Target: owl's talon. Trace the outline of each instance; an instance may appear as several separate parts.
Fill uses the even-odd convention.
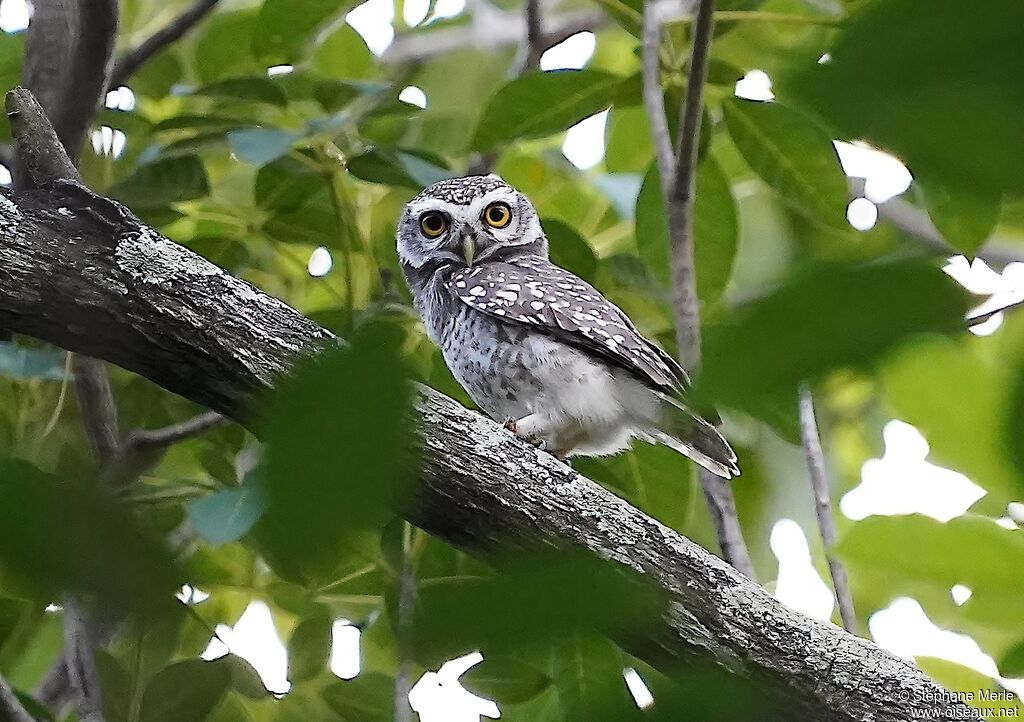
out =
[[[509,416],[505,420],[503,424],[503,428],[511,433],[516,434],[517,432],[517,423],[514,417]]]

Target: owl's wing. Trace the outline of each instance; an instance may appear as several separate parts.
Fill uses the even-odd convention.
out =
[[[572,273],[536,256],[515,258],[512,263],[496,262],[457,270],[450,279],[451,289],[462,302],[479,311],[509,322],[533,326],[569,344],[586,349],[631,372],[654,387],[664,391],[677,392],[685,390],[689,382],[685,372],[671,356],[657,345],[643,337],[625,314],[589,284]]]

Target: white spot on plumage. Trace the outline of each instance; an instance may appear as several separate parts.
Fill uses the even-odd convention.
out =
[[[532,301],[531,303],[531,307],[535,310],[542,310],[545,306],[544,302],[538,301]]]
[[[478,285],[470,289],[469,293],[473,296],[483,296],[486,292],[482,285]]]
[[[495,295],[500,298],[507,300],[511,302],[516,302],[518,299],[518,294],[511,291],[504,291],[498,291]]]

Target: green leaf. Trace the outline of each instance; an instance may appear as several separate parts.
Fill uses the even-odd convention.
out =
[[[199,36],[194,49],[195,68],[202,82],[207,83],[225,77],[255,70],[255,63],[250,52],[240,52],[240,48],[248,48],[255,25],[256,17],[256,9],[247,9],[234,12],[217,12],[199,25]]]
[[[258,700],[266,699],[272,695],[266,688],[258,672],[246,659],[234,654],[228,654],[217,659],[213,663],[227,667],[231,680],[231,687],[239,694],[249,699]]]
[[[323,689],[323,700],[346,722],[391,722],[394,716],[394,679],[382,674],[364,673],[351,680],[338,680]]]
[[[961,694],[964,703],[982,712],[985,719],[1019,718],[1023,708],[1015,695],[1010,694],[1010,699],[1000,699],[1000,695],[1007,694],[1006,690],[993,678],[974,669],[942,658],[922,656],[916,656],[913,661],[921,670],[948,690]]]
[[[730,135],[741,154],[751,168],[786,201],[820,222],[840,228],[846,228],[845,211],[848,199],[847,186],[835,148],[827,132],[806,116],[778,102],[756,102],[730,97],[723,104],[724,115]]]
[[[256,175],[254,187],[254,200],[259,207],[277,211],[292,211],[320,190],[327,190],[324,176],[316,166],[315,162],[306,152],[300,151],[309,160],[305,161],[293,156],[284,156],[260,168]]]
[[[998,667],[1000,675],[1006,678],[1020,678],[1024,677],[1024,640],[1015,644],[999,658]]]
[[[182,62],[171,47],[146,62],[131,78],[131,90],[140,97],[162,98],[169,94],[174,85],[182,80],[183,72]]]
[[[542,226],[549,242],[550,257],[553,262],[569,270],[588,281],[593,282],[597,269],[597,260],[591,247],[571,226],[557,219],[549,218],[542,220]]]
[[[694,261],[697,277],[697,293],[703,304],[711,304],[720,297],[731,275],[737,251],[739,234],[737,209],[728,180],[713,156],[707,154],[698,166],[694,204]],[[645,174],[636,203],[635,235],[638,253],[648,267],[665,286],[670,286],[671,278],[666,218],[657,167],[652,163]]]
[[[337,248],[342,247],[342,229],[339,225],[336,214],[328,198],[317,196],[296,209],[274,213],[262,226],[262,231],[276,242]]]
[[[0,342],[0,374],[20,379],[42,378],[47,379],[60,379],[64,377],[65,360],[66,356],[63,352],[46,349],[25,348],[9,342]]]
[[[356,79],[377,78],[375,58],[360,35],[348,23],[343,23],[323,41],[313,54],[313,66],[326,78]]]
[[[871,364],[882,354],[913,335],[928,333],[953,333],[962,331],[968,298],[961,288],[929,261],[911,260],[883,263],[813,267],[801,271],[762,298],[733,307],[704,326],[704,369],[698,385],[721,403],[752,410],[760,403],[784,401],[790,406],[800,381],[815,379],[836,368]]]
[[[273,568],[287,579],[323,585],[335,579],[333,573],[362,534],[381,527],[394,516],[389,508],[406,492],[415,455],[411,444],[410,391],[400,354],[405,332],[382,321],[361,327],[345,349],[328,349],[300,366],[291,378],[279,384],[263,418],[262,437],[266,445],[266,472],[271,504],[255,529],[259,545]]]
[[[330,657],[332,638],[332,621],[327,615],[303,619],[296,627],[288,643],[288,677],[291,682],[296,683],[310,679],[327,669]]]
[[[112,617],[129,612],[153,612],[166,609],[172,604],[173,593],[181,584],[180,576],[169,555],[157,538],[138,523],[134,515],[123,503],[106,495],[96,493],[93,485],[71,475],[62,475],[60,481],[22,460],[0,459],[0,495],[5,501],[0,507],[0,559],[6,568],[19,575],[46,598],[73,593],[96,599]]]
[[[459,680],[466,689],[479,696],[496,701],[500,706],[525,702],[533,698],[550,686],[551,680],[545,673],[513,656],[488,655],[483,662],[470,668]]]
[[[521,139],[539,138],[563,131],[581,120],[602,110],[610,105],[621,78],[598,70],[559,70],[529,73],[513,80],[501,87],[487,105],[479,122],[472,145],[475,150],[487,150],[499,145]]]
[[[197,199],[207,196],[210,191],[208,179],[203,162],[197,155],[189,154],[160,159],[137,168],[131,176],[110,189],[109,193],[131,207],[155,207],[170,203]]]
[[[639,40],[642,32],[643,20],[642,0],[597,0],[602,8],[624,29]]]
[[[132,683],[129,673],[114,656],[104,649],[97,649],[95,653],[95,661],[100,680],[102,695],[103,711],[106,722],[128,722],[129,718],[132,692]]]
[[[369,182],[409,187],[419,189],[454,176],[450,171],[435,163],[407,152],[397,150],[391,151],[375,148],[350,159],[347,166],[350,173],[356,177]]]
[[[952,246],[971,257],[991,235],[999,220],[1002,202],[1002,194],[984,189],[947,186],[938,181],[930,181],[926,178],[915,177],[915,183],[930,218],[941,234]]]
[[[239,540],[259,519],[267,507],[267,495],[264,486],[254,483],[246,483],[242,487],[215,492],[191,502],[186,506],[189,521],[196,532],[212,544],[219,545]]]
[[[270,64],[292,63],[303,58],[313,36],[326,21],[346,10],[352,3],[335,0],[264,0],[259,12],[253,36],[253,50],[256,57],[263,62]]]
[[[886,402],[894,416],[916,426],[928,440],[932,460],[966,474],[989,492],[991,497],[979,501],[993,514],[1005,512],[1005,504],[1019,494],[1017,470],[1005,450],[1012,449],[1020,429],[1006,429],[1000,423],[1014,410],[1013,396],[1007,393],[1013,381],[998,364],[972,351],[972,344],[944,339],[927,339],[905,347],[884,362],[880,374]]]
[[[978,596],[1021,588],[1024,583],[1024,537],[1015,530],[1006,529],[989,518],[966,514],[944,523],[922,515],[902,516],[872,516],[852,524],[841,538],[836,548],[838,554],[852,566],[880,570],[907,580],[919,580],[947,589],[956,584],[965,584]],[[974,597],[966,603],[973,604]]]
[[[202,722],[219,702],[227,690],[231,679],[230,670],[225,666],[196,659],[178,662],[160,671],[149,681],[144,692],[140,709],[139,722]]]
[[[390,89],[389,85],[382,83],[356,82],[332,78],[323,80],[317,83],[314,89],[314,97],[327,112],[333,113],[344,107],[357,98],[367,96],[378,95]]]
[[[970,188],[991,197],[991,193],[1024,189],[1024,118],[1024,102],[1019,75],[1021,49],[1024,45],[1024,4],[1016,0],[986,0],[966,15],[957,0],[933,0],[923,16],[917,4],[900,0],[876,0],[858,9],[835,37],[828,63],[803,62],[793,79],[779,78],[777,84],[781,91],[827,121],[842,138],[861,138],[902,158],[913,172],[948,185]]]
[[[592,632],[576,631],[560,637],[555,643],[554,666],[554,684],[557,689],[564,719],[601,720],[623,722],[641,719],[641,712],[636,706],[626,687],[623,677],[624,661],[622,651],[606,639]]]
[[[288,101],[285,91],[270,79],[265,77],[254,76],[224,79],[201,87],[193,92],[194,95],[222,98],[228,98],[259,102],[282,107],[286,106]]]
[[[298,133],[272,128],[247,128],[230,131],[227,135],[228,144],[237,157],[241,160],[256,166],[263,166],[287,154],[295,142],[301,137]]]

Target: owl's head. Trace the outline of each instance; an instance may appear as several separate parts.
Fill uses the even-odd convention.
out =
[[[535,209],[528,199],[494,174],[485,176],[471,176],[442,181],[426,188],[406,205],[399,220],[396,233],[399,258],[407,272],[434,270],[441,265],[470,266],[515,255],[534,254],[547,258],[548,246]]]

